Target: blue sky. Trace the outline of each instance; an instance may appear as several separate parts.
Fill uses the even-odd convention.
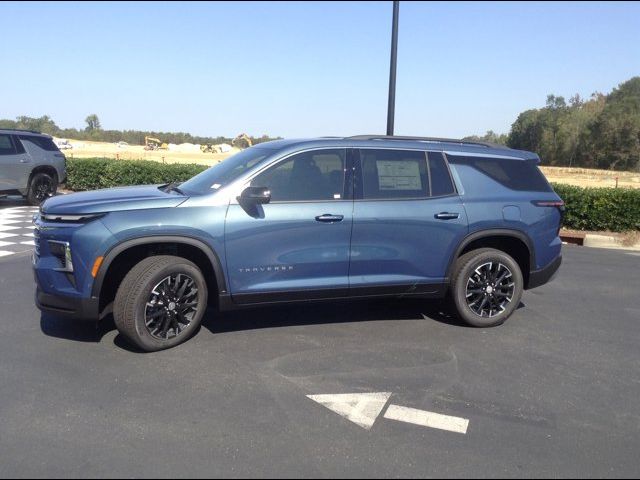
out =
[[[83,127],[87,114],[98,113],[104,128],[191,132],[197,135],[271,134],[286,137],[385,133],[392,2],[250,2],[46,3],[0,2],[0,56],[3,65],[0,77],[0,118],[49,115],[62,127]],[[592,2],[494,2],[451,3],[401,1],[400,23],[395,134],[460,137],[492,130],[506,133],[521,110],[543,106],[548,93],[588,96],[595,91],[607,92],[620,83],[640,73],[640,3]]]

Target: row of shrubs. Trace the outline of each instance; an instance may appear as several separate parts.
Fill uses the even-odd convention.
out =
[[[553,184],[554,189],[566,203],[565,227],[573,229],[599,231],[605,230],[617,232],[621,231],[640,230],[640,189],[590,188],[584,188],[561,184]],[[194,164],[167,164],[151,161],[134,161],[91,158],[93,159],[67,159],[68,180],[66,185],[68,189],[78,191],[129,185],[158,184],[174,181],[184,181],[205,170],[206,166]]]
[[[640,189],[620,188],[585,188],[563,184],[554,183],[553,188],[564,201],[566,205],[564,224],[566,228],[579,230],[620,232],[636,230],[640,230]]]
[[[80,191],[131,185],[160,184],[175,181],[184,181],[205,170],[207,166],[195,164],[167,164],[153,161],[137,160],[116,160],[101,158],[90,158],[86,159],[67,159],[67,178],[66,187],[71,190]]]

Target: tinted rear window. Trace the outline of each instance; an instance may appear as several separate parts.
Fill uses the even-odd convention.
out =
[[[19,137],[23,144],[26,142],[29,142],[35,145],[44,150],[49,151],[58,151],[57,147],[51,138],[39,136],[20,135]]]
[[[551,191],[551,188],[536,164],[530,161],[504,159],[483,157],[459,156],[447,155],[449,163],[467,165],[487,176],[493,180],[510,189],[520,191],[533,191],[544,192]]]

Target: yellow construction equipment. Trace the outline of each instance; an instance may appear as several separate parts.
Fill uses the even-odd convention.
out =
[[[232,145],[238,148],[242,149],[247,148],[252,146],[252,142],[249,136],[245,133],[241,133],[232,141]]]
[[[200,148],[203,153],[221,153],[221,150],[219,146],[211,144],[202,144],[201,143]]]
[[[160,140],[156,138],[145,136],[145,144],[144,149],[147,150],[168,150],[168,144],[163,142]]]

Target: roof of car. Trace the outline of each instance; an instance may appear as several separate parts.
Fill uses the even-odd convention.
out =
[[[0,128],[0,132],[5,133],[17,133],[31,135],[33,135],[50,136],[34,130],[23,129],[7,128],[6,128]]]
[[[359,135],[347,137],[325,137],[276,140],[257,144],[256,148],[265,148],[281,150],[303,147],[311,148],[320,147],[373,147],[419,149],[464,154],[480,154],[526,160],[539,160],[538,155],[532,152],[512,149],[505,146],[490,143],[430,137],[418,137],[371,135]]]

